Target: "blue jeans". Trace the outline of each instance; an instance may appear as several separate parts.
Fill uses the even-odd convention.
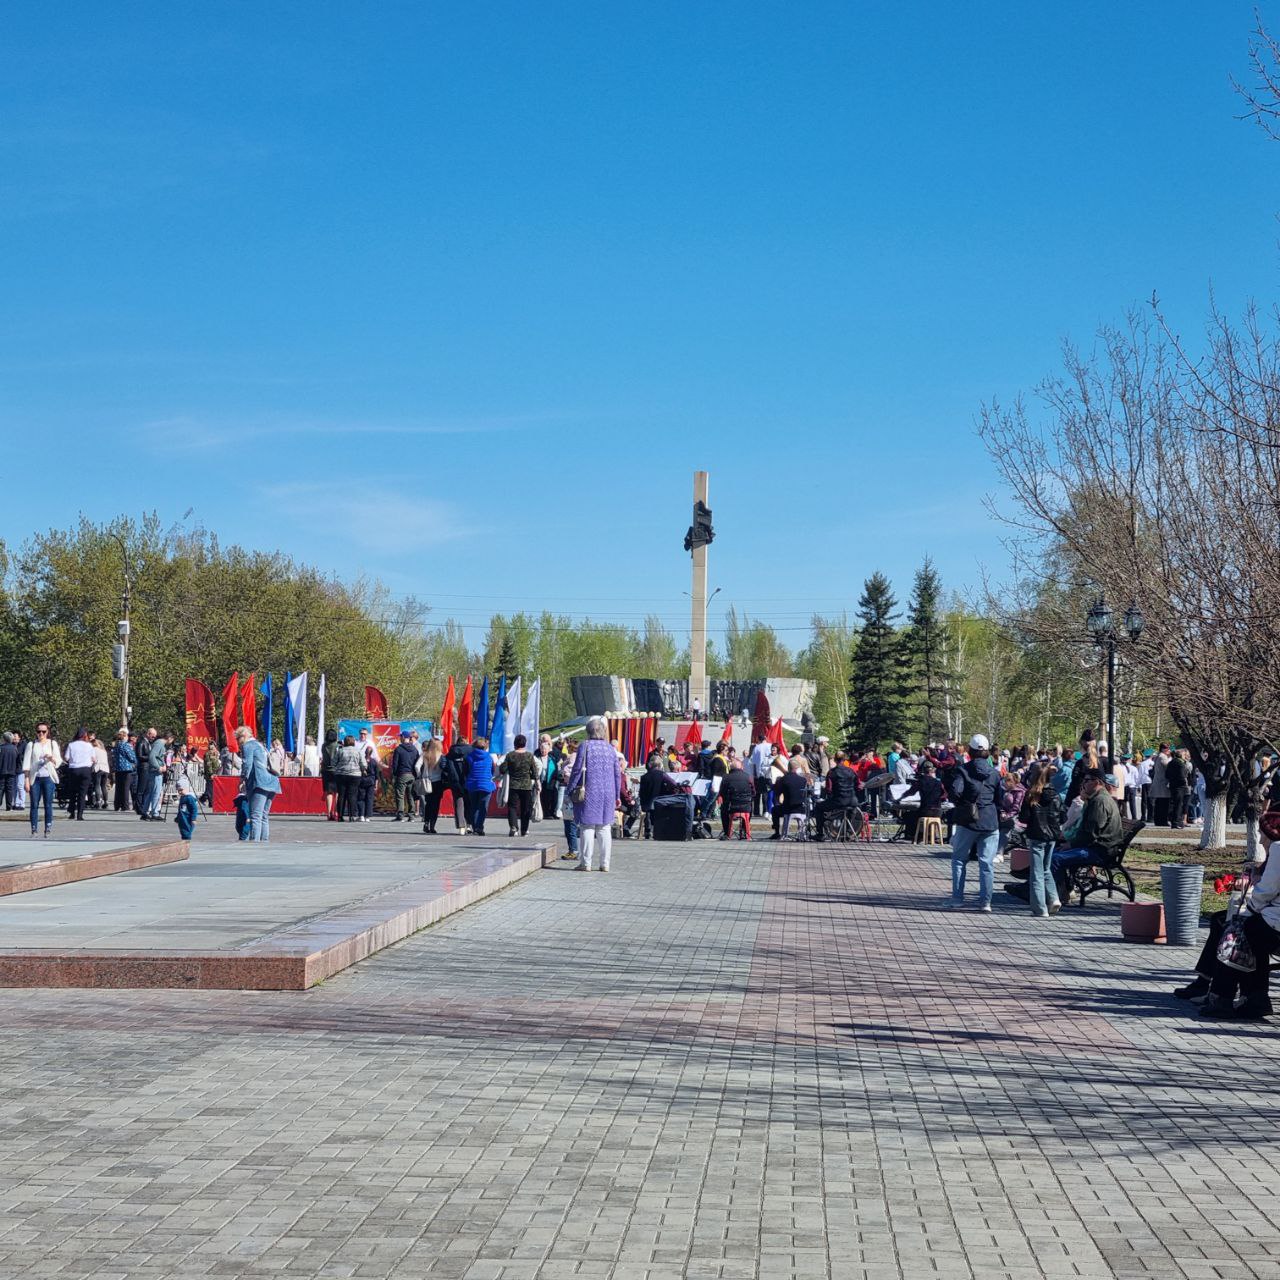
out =
[[[579,829],[577,823],[570,818],[565,818],[563,822],[565,836],[570,854],[577,855],[579,850]]]
[[[470,790],[466,793],[467,803],[467,816],[468,824],[475,834],[484,834],[484,825],[491,792],[487,791],[474,791]]]
[[[162,772],[152,772],[148,778],[147,791],[142,807],[143,814],[154,817],[159,816],[163,791],[164,776]]]
[[[1051,866],[1054,849],[1054,841],[1028,841],[1027,845],[1030,856],[1029,901],[1032,913],[1039,915],[1047,914],[1048,907],[1059,903],[1057,886],[1052,874]]]
[[[42,800],[44,808],[44,827],[47,832],[51,828],[53,820],[53,805],[56,787],[55,779],[44,777],[37,777],[30,782],[29,794],[31,831],[34,835],[38,828],[38,811]]]
[[[246,839],[258,842],[269,842],[269,813],[274,793],[257,789],[250,792],[249,821],[246,828],[247,834]]]
[[[957,905],[963,901],[968,857],[971,851],[976,850],[979,864],[979,899],[982,906],[990,905],[994,884],[994,860],[999,840],[999,831],[979,832],[957,825],[951,836],[952,858],[952,899]]]

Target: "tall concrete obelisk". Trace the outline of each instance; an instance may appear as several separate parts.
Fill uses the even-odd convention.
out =
[[[706,670],[707,619],[707,548],[711,539],[710,516],[708,505],[708,471],[695,471],[694,476],[694,519],[686,542],[691,553],[692,569],[692,600],[689,698],[691,708],[695,700],[705,718],[709,711],[709,693]],[[705,520],[700,519],[705,512]]]

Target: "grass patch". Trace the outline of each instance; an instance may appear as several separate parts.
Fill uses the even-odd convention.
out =
[[[1139,893],[1158,900],[1163,898],[1159,866],[1164,863],[1202,864],[1205,868],[1205,880],[1201,897],[1202,912],[1211,913],[1225,909],[1229,895],[1216,893],[1213,888],[1213,880],[1222,874],[1233,874],[1241,869],[1244,854],[1241,848],[1200,849],[1195,843],[1170,843],[1155,848],[1132,844],[1125,856],[1124,865],[1132,877]]]

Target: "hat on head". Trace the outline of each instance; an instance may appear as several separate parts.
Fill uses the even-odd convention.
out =
[[[412,735],[412,731],[408,729],[401,730],[400,737],[403,738],[410,738]]]
[[[989,750],[990,744],[988,739],[984,734],[976,733],[970,737],[968,745],[971,750]]]

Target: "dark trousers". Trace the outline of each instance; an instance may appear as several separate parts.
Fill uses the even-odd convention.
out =
[[[108,808],[108,785],[111,775],[107,772],[95,771],[93,779],[93,789],[92,793],[93,807],[104,809]]]
[[[1228,1005],[1234,998],[1237,988],[1244,999],[1245,1006],[1256,1011],[1270,1011],[1269,988],[1270,967],[1269,958],[1272,952],[1280,949],[1280,933],[1271,927],[1261,915],[1248,914],[1243,917],[1243,930],[1256,959],[1254,971],[1246,973],[1215,962],[1211,986],[1212,995]],[[1217,930],[1220,937],[1222,925]]]
[[[1152,797],[1152,820],[1156,826],[1168,825],[1169,818],[1170,802],[1169,797]]]
[[[1141,817],[1144,822],[1151,823],[1153,819],[1153,810],[1150,792],[1150,784],[1143,784],[1140,789],[1141,793]]]
[[[114,807],[115,811],[124,811],[133,807],[136,790],[136,773],[132,770],[126,771],[117,771],[115,775],[115,784]]]
[[[424,830],[434,831],[437,823],[443,795],[443,791],[440,783],[433,783],[423,799],[423,818]]]
[[[17,795],[17,774],[0,775],[0,795],[3,799],[5,810],[11,810],[16,807]]]
[[[513,787],[509,789],[508,802],[508,818],[510,833],[515,834],[518,826],[520,836],[527,835],[532,815],[533,805],[533,790],[518,790]]]
[[[150,770],[140,767],[136,775],[136,783],[133,794],[133,807],[136,812],[142,814],[142,805],[147,793],[150,774]]]
[[[468,790],[466,794],[466,803],[467,821],[473,832],[480,834],[484,834],[484,825],[489,799],[491,792]]]
[[[376,781],[373,777],[365,775],[358,779],[358,798],[359,816],[363,818],[371,818],[373,814],[374,798],[376,787]]]
[[[1170,799],[1169,825],[1173,828],[1185,828],[1187,810],[1191,789],[1183,787],[1172,789]]]
[[[66,782],[68,803],[67,808],[69,818],[82,820],[92,781],[92,768],[68,768]]]
[[[451,802],[455,819],[455,824],[457,832],[465,832],[468,826],[468,798],[465,792],[459,793],[450,792]]]
[[[361,779],[357,776],[340,775],[336,778],[339,790],[339,817],[352,821],[359,817],[358,808],[358,792]]]

